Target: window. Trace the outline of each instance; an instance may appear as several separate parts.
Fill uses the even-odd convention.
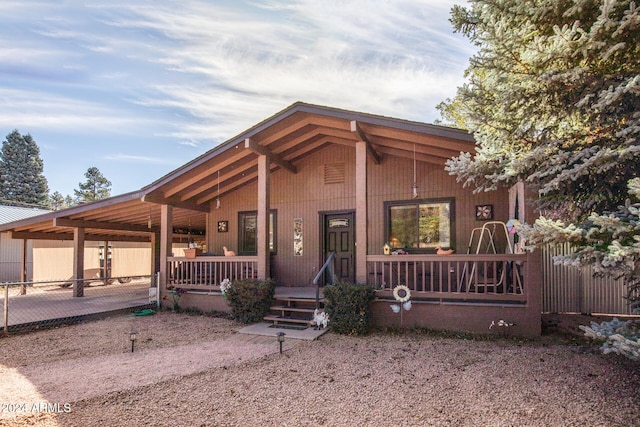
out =
[[[455,241],[454,215],[455,207],[453,198],[445,199],[431,199],[391,202],[385,202],[386,222],[386,240],[395,249],[403,249],[413,253],[422,253],[433,252],[438,246],[451,247]]]
[[[238,255],[252,256],[257,254],[257,211],[251,211],[247,212],[239,212],[238,215],[239,232],[238,239],[239,244]],[[271,210],[269,218],[269,246],[271,254],[276,253],[276,234],[277,214],[277,210]]]

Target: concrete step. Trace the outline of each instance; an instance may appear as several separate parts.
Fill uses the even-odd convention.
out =
[[[308,319],[299,319],[290,317],[273,315],[268,315],[264,317],[264,321],[272,322],[275,324],[302,324],[310,326],[312,320]]]
[[[277,301],[290,302],[311,303],[315,304],[315,298],[293,297],[279,297],[277,296],[273,298]],[[319,302],[324,305],[324,299],[320,297]]]
[[[308,313],[312,316],[314,312],[315,308],[302,307],[290,306],[273,306],[269,309],[273,311],[278,311],[282,312],[286,311],[291,312]]]

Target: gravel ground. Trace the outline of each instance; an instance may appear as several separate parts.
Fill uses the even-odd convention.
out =
[[[376,332],[366,337],[350,337],[327,333],[315,342],[287,340],[282,356],[274,338],[236,334],[241,325],[226,319],[168,313],[145,317],[121,316],[0,339],[0,426],[207,426],[323,425],[414,426],[432,425],[507,426],[617,426],[640,425],[640,364],[615,355],[601,355],[597,347],[582,340],[576,333],[578,323],[588,324],[587,318],[551,319],[552,334],[533,340],[455,336],[422,331],[395,333]],[[131,354],[128,331],[138,330],[137,350]]]

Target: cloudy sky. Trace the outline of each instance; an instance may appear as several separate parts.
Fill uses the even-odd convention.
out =
[[[220,143],[298,101],[427,122],[440,118],[435,106],[445,98],[453,96],[474,49],[466,38],[453,32],[448,18],[451,7],[463,0],[127,0],[64,0],[1,0],[0,15],[0,140],[14,129],[31,134],[39,146],[50,190],[72,195],[89,167],[96,166],[112,183],[113,196],[141,188]]]

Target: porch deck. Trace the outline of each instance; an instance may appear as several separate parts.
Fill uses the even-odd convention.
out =
[[[407,286],[411,292],[411,299],[416,300],[448,302],[452,301],[481,304],[526,304],[528,299],[527,272],[527,254],[502,254],[480,255],[403,255],[399,256],[375,255],[367,255],[367,283],[375,288],[378,297],[384,299],[393,298],[393,290],[400,285]],[[169,270],[171,273],[167,284],[186,289],[211,292],[219,291],[219,283],[226,278],[232,280],[255,278],[257,257],[199,257],[194,259],[184,258],[169,258]],[[303,299],[316,300],[316,286],[301,287],[277,286],[276,291],[276,298],[280,300],[293,299]],[[324,298],[321,287],[320,298]]]

